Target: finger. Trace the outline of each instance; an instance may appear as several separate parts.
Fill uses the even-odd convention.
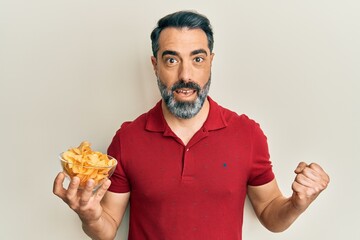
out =
[[[306,187],[314,187],[315,183],[312,179],[303,174],[298,174],[295,178],[295,182],[297,182],[297,183]]]
[[[295,179],[295,182],[307,188],[307,192],[311,191],[312,194],[316,194],[319,193],[325,189],[327,185],[327,183],[323,181],[320,177],[317,177],[314,181],[314,178],[310,178],[308,177],[304,174],[302,174],[308,170],[306,168],[303,172],[303,173],[297,175]],[[306,193],[308,194],[310,193]]]
[[[300,162],[294,172],[297,173],[297,174],[302,172],[307,166],[308,165],[304,162]]]
[[[111,184],[111,182],[108,178],[101,186],[97,191],[95,194],[95,198],[97,201],[101,201],[101,200],[104,196]]]
[[[80,183],[80,179],[77,177],[73,177],[70,182],[68,187],[66,195],[69,200],[73,199],[76,195],[77,197],[78,188]]]
[[[294,181],[292,185],[292,188],[293,192],[300,193],[305,192],[306,188],[305,186],[296,181]]]
[[[83,190],[80,199],[80,206],[86,206],[93,194],[94,186],[94,181],[93,179],[89,179],[86,184],[85,188]]]
[[[311,167],[307,167],[299,174],[301,174],[310,179],[316,182],[322,181],[320,180],[322,179],[320,174],[316,171],[310,168]]]
[[[312,163],[308,166],[315,171],[319,174],[320,174],[321,178],[328,182],[330,181],[330,179],[328,175],[323,169],[321,166],[315,163]]]
[[[306,187],[306,186],[295,181],[292,186],[292,190],[301,198],[304,197],[309,197],[317,193],[315,191],[313,188]]]
[[[53,193],[57,196],[63,199],[64,198],[66,193],[66,189],[63,187],[63,183],[65,178],[65,174],[63,172],[59,172],[54,181],[53,188]]]

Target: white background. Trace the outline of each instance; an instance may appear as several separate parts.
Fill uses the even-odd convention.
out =
[[[0,142],[1,154],[0,239],[88,239],[82,232],[79,219],[62,201],[52,194],[52,182],[60,168],[57,156],[60,152],[85,140],[91,141],[95,149],[105,152],[115,132],[123,121],[131,120],[152,107],[159,97],[150,60],[151,52],[149,35],[159,18],[176,10],[193,9],[208,16],[214,28],[215,42],[211,95],[218,103],[239,113],[245,113],[260,123],[268,138],[272,161],[279,184],[285,195],[291,194],[290,187],[294,177],[293,171],[299,161],[316,162],[321,164],[331,177],[331,185],[290,229],[280,234],[270,233],[261,226],[247,202],[243,231],[243,239],[310,239],[360,239],[359,216],[359,198],[360,96],[360,3],[354,0],[332,1],[220,1],[179,1],[175,2],[155,0],[149,1],[41,0],[0,0]],[[116,239],[126,239],[128,218],[126,218]]]

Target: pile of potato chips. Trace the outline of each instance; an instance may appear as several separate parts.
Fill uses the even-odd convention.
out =
[[[107,155],[97,151],[93,151],[89,142],[84,141],[76,148],[71,148],[61,154],[62,159],[61,163],[64,170],[70,178],[76,176],[80,178],[80,188],[85,188],[86,183],[89,179],[93,179],[95,182],[95,186],[97,186],[111,174],[115,168],[117,161],[113,158]]]

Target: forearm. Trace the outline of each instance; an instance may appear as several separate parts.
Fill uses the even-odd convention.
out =
[[[273,232],[281,232],[287,229],[305,210],[300,210],[295,208],[293,202],[292,204],[291,198],[279,197],[273,200],[263,211],[259,217],[262,224],[268,229]]]
[[[271,231],[276,232],[280,232],[286,230],[308,207],[327,186],[330,180],[328,175],[316,164],[310,164],[309,166],[304,163],[300,163],[298,167],[295,171],[297,175],[292,185],[293,195],[289,198],[285,198],[279,189],[275,179],[268,183],[260,186],[248,186],[248,196],[254,208],[254,210],[259,219],[264,226]]]
[[[105,212],[104,211],[101,217],[100,217],[98,221],[89,223],[82,221],[82,227],[85,233],[94,240],[108,240],[106,239],[112,240],[115,238],[117,229],[118,227],[115,221]]]

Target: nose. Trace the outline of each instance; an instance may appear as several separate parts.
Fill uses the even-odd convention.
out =
[[[182,61],[179,67],[179,79],[184,81],[187,82],[191,81],[192,79],[193,70],[192,68],[192,64],[188,62]]]

